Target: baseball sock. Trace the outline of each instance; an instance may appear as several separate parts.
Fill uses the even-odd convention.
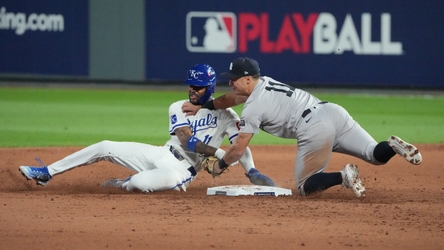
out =
[[[382,163],[385,163],[389,161],[396,153],[389,145],[387,141],[383,141],[383,142],[378,143],[374,149],[374,150],[373,154],[376,160]]]
[[[337,185],[342,184],[342,177],[340,172],[330,173],[325,173],[321,172],[311,176],[307,179],[304,185],[304,191],[306,196],[319,192],[323,191],[333,186]]]

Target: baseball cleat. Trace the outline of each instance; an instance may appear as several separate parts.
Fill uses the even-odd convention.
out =
[[[404,141],[400,138],[396,136],[392,135],[388,140],[388,143],[396,153],[400,155],[408,161],[413,164],[417,165],[421,164],[422,160],[422,157],[419,151],[415,146]]]
[[[343,179],[342,185],[346,188],[352,189],[352,190],[355,194],[358,197],[365,196],[365,188],[362,183],[359,177],[359,173],[356,165],[352,164],[347,164],[344,168],[344,169],[340,171]]]
[[[123,184],[127,182],[131,179],[131,176],[123,180],[118,179],[114,178],[106,181],[102,184],[102,187],[113,187],[122,189],[126,189],[125,188]]]
[[[256,185],[265,186],[275,186],[274,182],[268,177],[260,173],[257,169],[253,168],[251,168],[249,172],[245,174],[248,179],[249,177],[250,182]]]
[[[25,177],[29,180],[35,180],[38,186],[39,185],[45,186],[50,179],[52,178],[48,171],[47,167],[41,167],[43,168],[38,167],[28,166],[20,166],[19,168],[19,172]]]

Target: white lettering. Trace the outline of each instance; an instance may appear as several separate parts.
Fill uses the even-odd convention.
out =
[[[336,20],[332,14],[328,13],[320,13],[314,27],[313,36],[313,52],[316,54],[327,54],[331,53],[335,50],[336,40],[337,40],[336,33]]]
[[[313,29],[313,52],[316,54],[341,54],[345,51],[353,51],[354,54],[359,54],[376,55],[380,54],[391,55],[402,55],[402,42],[391,42],[391,15],[388,13],[381,14],[381,41],[373,41],[371,36],[372,32],[371,17],[371,13],[363,13],[361,16],[361,36],[359,36],[352,18],[351,14],[347,14],[338,36],[337,33],[337,22],[334,16],[329,13],[320,13]]]
[[[398,42],[391,42],[391,15],[388,13],[383,13],[381,16],[381,34],[382,52],[383,54],[394,55],[401,55],[402,53],[402,43]]]
[[[10,29],[15,30],[16,35],[23,35],[27,30],[36,31],[57,31],[64,32],[64,19],[63,15],[59,14],[41,14],[31,13],[27,18],[25,13],[20,13],[6,12],[6,7],[0,7],[0,29],[8,30]]]
[[[63,31],[64,29],[64,19],[63,15],[59,14],[57,15],[49,15],[48,18],[48,30],[51,31]]]
[[[365,54],[380,54],[381,52],[381,44],[378,42],[372,42],[371,37],[371,31],[372,33],[371,24],[371,15],[368,13],[363,13],[361,19],[361,29],[362,53]]]
[[[0,29],[4,29],[2,28],[6,27],[6,22],[5,9],[6,8],[2,7],[0,9]]]
[[[37,26],[36,22],[37,18],[37,14],[33,13],[29,15],[28,21],[28,25],[29,29],[33,31],[37,30]]]
[[[337,46],[335,47],[339,48],[341,48],[334,53],[341,54],[346,50],[351,50],[356,54],[361,54],[361,47],[359,38],[354,24],[352,18],[350,14],[347,14],[338,39]]]
[[[12,28],[16,27],[16,33],[17,35],[21,35],[25,32],[26,28],[26,15],[23,13],[17,13],[15,16],[15,24]]]
[[[47,18],[45,14],[40,14],[37,19],[37,25],[40,31],[45,31],[46,29],[46,22]]]

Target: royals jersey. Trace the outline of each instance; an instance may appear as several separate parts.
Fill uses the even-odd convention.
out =
[[[245,133],[251,133],[255,134],[259,133],[259,129],[276,136],[284,138],[296,138],[296,132],[297,126],[300,121],[303,111],[319,102],[319,99],[307,92],[293,87],[265,76],[260,78],[257,84],[254,88],[251,94],[246,101],[241,115],[240,128],[240,132]]]
[[[169,132],[171,136],[170,140],[166,142],[166,145],[171,145],[176,149],[192,164],[196,167],[200,165],[201,158],[198,153],[190,151],[181,145],[180,141],[174,133],[175,129],[185,126],[191,127],[192,134],[206,144],[217,148],[221,145],[225,137],[227,137],[231,143],[235,137],[237,137],[239,130],[238,126],[239,118],[232,108],[217,110],[200,109],[194,116],[186,116],[186,114],[182,112],[182,106],[186,100],[182,100],[171,104],[169,108]]]

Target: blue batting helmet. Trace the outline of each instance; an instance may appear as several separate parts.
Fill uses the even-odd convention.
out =
[[[216,74],[214,69],[210,65],[206,64],[197,64],[191,68],[188,72],[188,76],[184,84],[192,86],[206,87],[206,92],[198,100],[199,104],[203,104],[211,99],[215,91],[216,81]]]

